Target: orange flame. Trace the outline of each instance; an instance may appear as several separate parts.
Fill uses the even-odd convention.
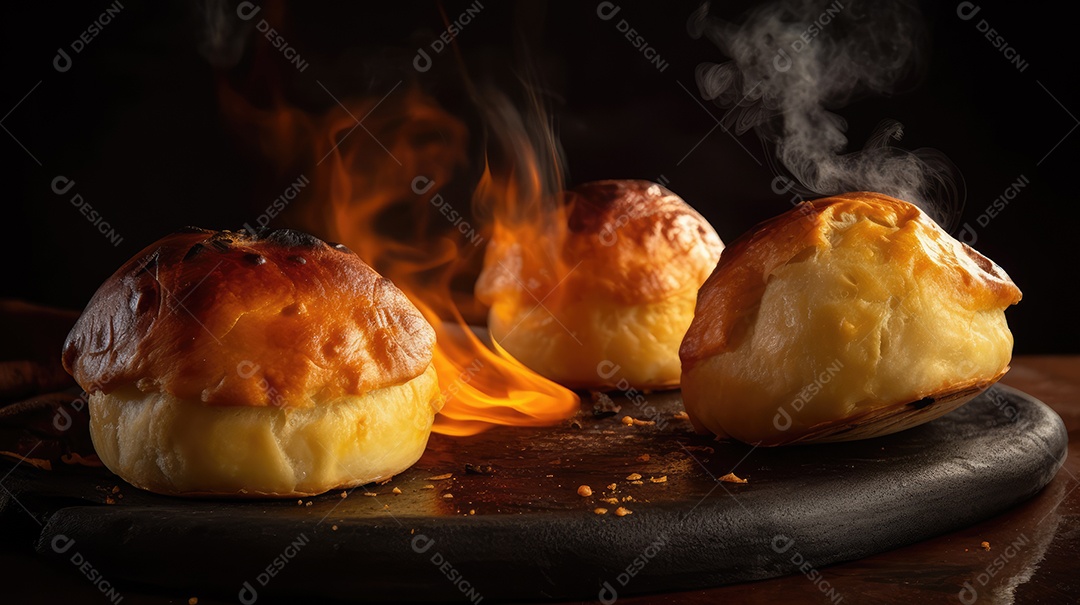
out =
[[[271,109],[258,110],[224,86],[221,98],[226,114],[242,125],[254,125],[256,133],[246,133],[285,170],[310,170],[311,190],[304,206],[287,210],[288,222],[331,241],[344,243],[405,292],[434,327],[438,338],[433,361],[446,402],[433,430],[449,435],[471,435],[496,425],[536,426],[553,424],[575,413],[580,400],[573,392],[534,373],[493,343],[487,344],[471,329],[460,308],[475,302],[456,294],[454,286],[470,276],[489,238],[496,247],[522,236],[508,237],[508,231],[532,229],[535,236],[547,231],[548,247],[559,245],[544,224],[566,225],[560,205],[551,199],[560,179],[554,163],[541,163],[525,131],[499,133],[511,150],[506,170],[486,167],[472,195],[472,214],[466,190],[455,193],[455,177],[466,166],[467,133],[464,124],[416,89],[391,91],[387,98],[346,103],[318,117],[279,102]],[[521,120],[502,120],[501,128],[521,126]]]

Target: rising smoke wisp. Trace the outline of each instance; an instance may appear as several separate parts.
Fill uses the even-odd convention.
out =
[[[711,16],[706,2],[688,20],[690,35],[711,39],[730,60],[699,65],[695,76],[701,95],[727,109],[722,126],[741,134],[753,128],[776,154],[769,160],[785,190],[805,198],[861,190],[877,191],[918,204],[947,229],[954,227],[964,201],[963,180],[955,166],[939,151],[926,148],[909,151],[894,146],[904,133],[901,123],[884,119],[860,150],[849,151],[846,120],[835,112],[864,95],[892,95],[919,78],[926,66],[928,38],[916,4],[903,0],[782,0],[753,8],[740,25]]]

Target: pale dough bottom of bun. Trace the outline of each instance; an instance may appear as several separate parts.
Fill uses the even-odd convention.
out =
[[[769,445],[794,441],[828,423],[837,423],[882,409],[977,386],[984,390],[1007,370],[1014,342],[1002,309],[965,309],[951,291],[930,281],[921,281],[889,267],[859,262],[859,251],[835,251],[828,262],[811,259],[781,267],[771,275],[755,318],[736,349],[698,362],[682,376],[683,401],[695,426],[749,443]]]
[[[681,341],[693,318],[697,290],[690,289],[657,302],[629,305],[599,298],[569,302],[558,307],[522,307],[497,301],[489,313],[489,327],[493,340],[520,362],[544,377],[571,388],[661,389],[679,387],[681,367],[678,352]]]
[[[437,375],[431,364],[423,374],[403,384],[308,408],[229,406],[208,406],[199,401],[185,401],[163,393],[142,393],[132,386],[106,394],[98,392],[90,396],[91,433],[95,449],[106,467],[136,487],[167,495],[258,497],[293,497],[319,494],[334,488],[347,488],[391,477],[415,463],[424,451],[439,404]]]

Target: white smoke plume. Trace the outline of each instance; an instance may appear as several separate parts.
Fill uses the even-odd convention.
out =
[[[893,94],[917,81],[926,66],[928,38],[916,3],[903,0],[781,0],[753,8],[740,26],[709,15],[709,3],[705,3],[691,17],[687,26],[692,37],[707,36],[730,59],[722,63],[703,63],[697,67],[696,79],[701,95],[728,109],[723,121],[724,127],[741,134],[752,128],[776,151],[770,162],[785,190],[808,198],[860,190],[878,191],[917,204],[947,229],[954,228],[964,201],[963,180],[955,166],[939,151],[927,148],[909,151],[892,146],[904,134],[901,123],[885,119],[859,150],[849,151],[846,120],[835,112],[861,96]]]

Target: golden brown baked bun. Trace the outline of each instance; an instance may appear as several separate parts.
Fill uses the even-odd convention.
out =
[[[682,390],[686,409],[696,427],[752,444],[775,445],[798,442],[851,440],[891,433],[931,420],[963,404],[1000,378],[1008,369],[1013,341],[1003,310],[1021,299],[1020,291],[1000,267],[946,233],[914,205],[879,194],[862,191],[805,203],[753,229],[726,249],[715,270],[700,290],[695,317],[679,350],[683,364]]]
[[[70,333],[63,352],[64,366],[90,395],[91,432],[97,453],[108,468],[132,484],[159,493],[179,495],[302,496],[362,484],[394,475],[414,463],[423,452],[439,402],[433,365],[434,330],[404,294],[344,246],[327,244],[310,235],[284,229],[257,239],[245,233],[191,229],[162,238],[127,263],[101,286]]]
[[[490,306],[488,326],[495,342],[521,362],[543,376],[571,388],[624,388],[655,389],[677,387],[680,374],[678,347],[692,318],[697,289],[710,273],[724,246],[709,223],[674,193],[657,184],[639,180],[609,180],[584,184],[566,193],[566,233],[555,263],[564,271],[552,271],[550,262],[535,252],[547,242],[517,241],[497,232],[486,251],[484,266],[476,287],[477,299]]]

